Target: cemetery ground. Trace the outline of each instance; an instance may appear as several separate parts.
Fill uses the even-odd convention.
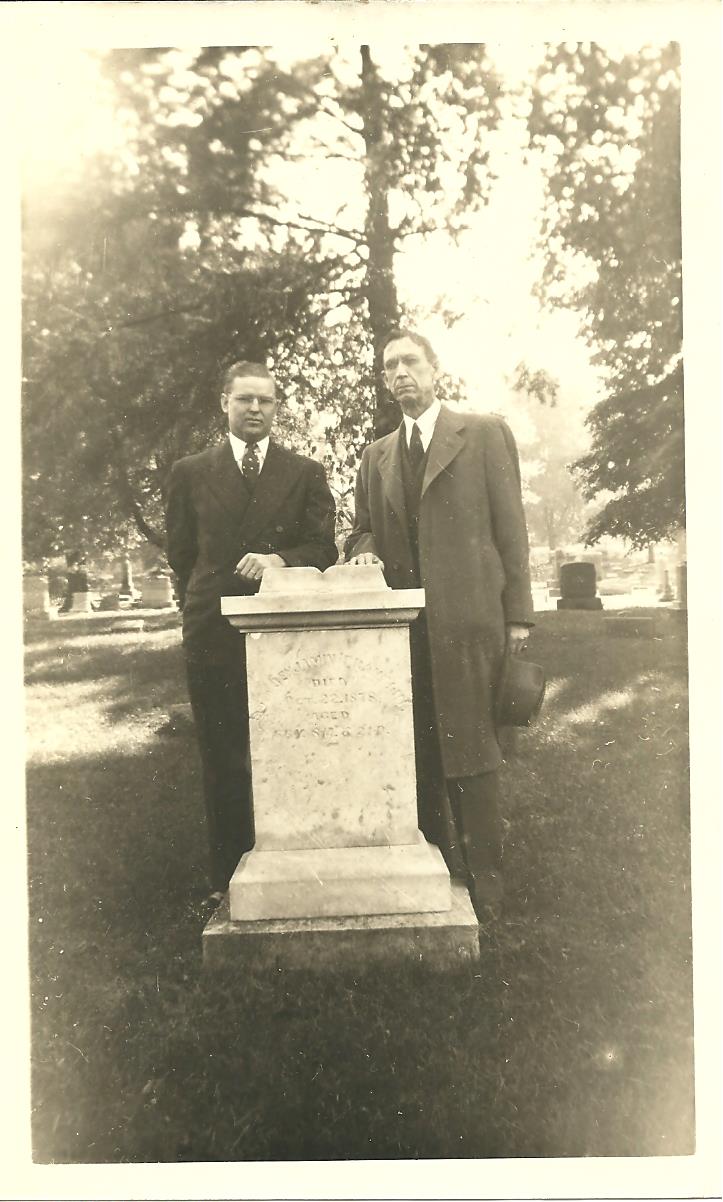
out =
[[[168,707],[186,701],[178,625],[141,634],[100,634],[59,622],[33,625],[27,641],[28,807],[34,1159],[39,1162],[236,1161],[687,1154],[694,1150],[686,651],[684,624],[670,613],[658,639],[605,636],[600,613],[540,613],[529,655],[544,665],[550,682],[542,715],[504,767],[507,901],[501,923],[482,934],[480,963],[441,973],[419,965],[338,972],[277,970],[245,979],[204,976],[201,967],[205,853],[198,764],[192,730],[184,724],[169,729]]]

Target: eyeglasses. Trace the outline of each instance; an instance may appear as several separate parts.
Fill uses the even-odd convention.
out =
[[[252,394],[245,394],[237,395],[231,394],[228,399],[238,404],[249,406],[256,401],[261,408],[267,408],[276,404],[276,397],[259,396]]]

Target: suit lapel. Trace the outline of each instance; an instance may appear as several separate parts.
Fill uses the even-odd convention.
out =
[[[239,517],[239,513],[248,503],[248,489],[234,457],[230,442],[227,438],[224,443],[213,450],[212,469],[206,479],[206,486],[220,505],[226,510],[237,524]]]
[[[378,466],[384,490],[390,505],[405,529],[407,521],[403,479],[402,454],[402,439],[404,435],[404,422],[398,429],[388,442],[379,458]]]
[[[277,444],[270,442],[261,472],[243,520],[243,536],[245,541],[250,541],[264,526],[277,509],[296,481],[302,468],[301,461],[296,459]]]
[[[465,444],[464,435],[465,420],[442,404],[435,426],[433,435],[429,447],[426,468],[422,488],[422,497],[436,477],[447,468]]]

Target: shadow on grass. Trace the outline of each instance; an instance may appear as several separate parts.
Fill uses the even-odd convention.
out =
[[[144,643],[74,649],[68,677],[35,678],[45,717],[64,723],[66,746],[30,765],[28,778],[34,1059],[34,1151],[38,1161],[77,1162],[258,1160],[688,1154],[694,1150],[685,663],[684,640],[606,640],[588,615],[541,615],[531,650],[555,682],[538,725],[518,738],[518,752],[504,767],[507,901],[502,923],[482,935],[480,965],[440,976],[419,966],[395,966],[394,973],[291,973],[205,978],[200,963],[205,844],[193,737],[133,739],[149,704],[184,701],[179,647],[161,635],[151,655]],[[115,747],[93,754],[88,715],[107,721],[109,691]],[[73,708],[73,687],[85,690],[83,706]],[[625,706],[606,701],[625,694]]]

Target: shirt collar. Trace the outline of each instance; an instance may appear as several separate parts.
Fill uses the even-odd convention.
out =
[[[230,431],[228,435],[236,462],[240,465],[246,450],[248,444]],[[267,435],[256,443],[258,455],[259,467],[263,466],[269,445],[269,436]]]
[[[415,420],[419,430],[424,451],[426,452],[431,441],[438,416],[441,409],[441,404],[439,400],[435,400],[416,420],[405,414],[403,416],[408,446],[410,441],[412,430]]]

